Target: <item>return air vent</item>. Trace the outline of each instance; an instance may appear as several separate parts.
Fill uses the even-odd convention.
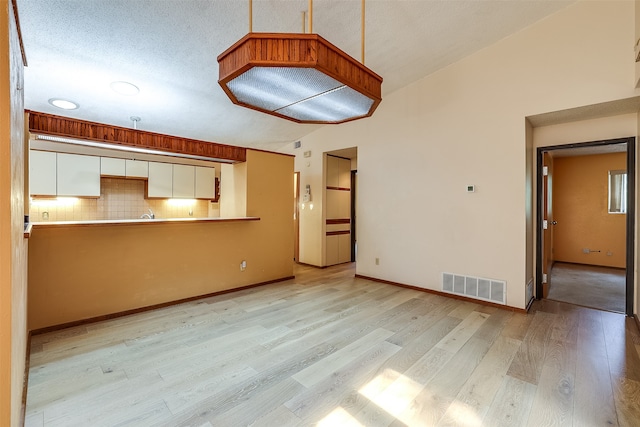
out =
[[[442,291],[449,293],[465,296],[471,298],[478,299],[500,304],[506,304],[506,282],[500,280],[490,279],[459,275],[444,272],[442,275]]]

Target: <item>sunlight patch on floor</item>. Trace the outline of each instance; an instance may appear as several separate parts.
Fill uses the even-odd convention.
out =
[[[440,399],[433,395],[421,384],[391,369],[387,369],[360,389],[358,392],[389,414],[408,425],[416,426],[427,425],[429,421],[422,419],[425,410],[430,411],[428,406],[436,404]],[[471,406],[459,401],[454,401],[447,410],[445,417],[448,424],[469,427],[478,427],[482,425],[482,420]]]
[[[344,409],[342,407],[338,407],[317,423],[317,427],[333,427],[337,426],[346,427],[365,427],[360,423]]]
[[[470,427],[480,427],[482,424],[482,420],[473,407],[460,401],[455,400],[449,407],[443,419],[449,422],[444,424],[449,424]]]
[[[423,388],[422,385],[395,371],[387,369],[380,375],[375,378],[369,383],[360,389],[359,392],[371,401],[391,415],[397,418],[406,410]]]

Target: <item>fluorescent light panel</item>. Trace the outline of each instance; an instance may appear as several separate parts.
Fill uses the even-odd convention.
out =
[[[230,81],[227,85],[229,89],[240,103],[254,106],[261,109],[271,111],[297,120],[308,121],[337,122],[360,117],[367,115],[374,101],[366,96],[314,68],[288,67],[254,67]]]

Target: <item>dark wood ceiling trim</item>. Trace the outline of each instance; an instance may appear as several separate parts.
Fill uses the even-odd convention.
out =
[[[35,133],[46,135],[74,138],[133,147],[157,150],[172,153],[188,154],[235,162],[246,162],[246,148],[184,138],[115,126],[80,120],[33,111],[29,111],[29,131]]]

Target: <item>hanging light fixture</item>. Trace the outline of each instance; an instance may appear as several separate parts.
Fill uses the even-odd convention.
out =
[[[249,33],[224,52],[218,56],[219,68],[219,83],[233,103],[262,112],[300,123],[340,123],[371,116],[381,101],[381,90],[382,78],[364,65],[364,0],[362,0],[362,64],[320,36],[312,33],[312,0],[309,1],[309,33],[252,33],[252,4],[249,0]]]

